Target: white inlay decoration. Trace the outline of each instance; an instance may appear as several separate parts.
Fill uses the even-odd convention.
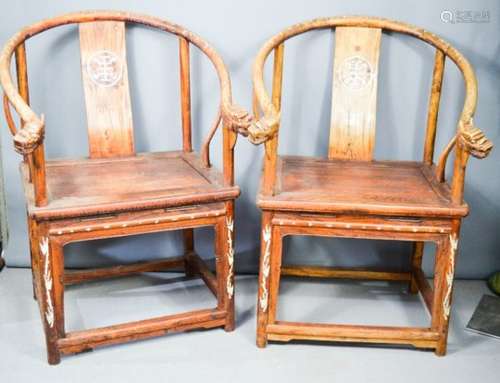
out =
[[[454,274],[455,258],[456,252],[458,245],[458,239],[455,234],[450,234],[449,238],[450,242],[451,251],[449,259],[449,264],[448,271],[446,275],[446,292],[444,297],[443,306],[443,316],[445,321],[447,320],[450,314],[451,308],[451,303],[452,289]]]
[[[359,91],[365,89],[371,83],[373,76],[373,69],[370,63],[364,58],[360,56],[352,56],[345,59],[339,67],[337,75],[339,80],[343,86],[352,91]]]
[[[234,293],[234,285],[232,280],[232,276],[234,271],[234,252],[233,239],[234,221],[229,216],[226,220],[227,235],[228,251],[227,256],[229,267],[226,284],[226,289],[230,300]]]
[[[40,249],[44,262],[44,279],[46,291],[46,299],[47,307],[45,313],[45,317],[48,324],[52,329],[54,323],[54,311],[51,293],[52,292],[53,282],[52,277],[50,271],[49,246],[49,242],[47,237],[43,237],[39,243]]]
[[[266,312],[268,305],[268,295],[267,281],[269,276],[270,268],[270,256],[271,234],[271,229],[269,224],[263,229],[263,238],[265,245],[261,272],[262,274],[261,286],[262,292],[259,300],[260,306],[263,312]]]
[[[117,84],[121,80],[123,68],[121,59],[113,52],[105,50],[95,52],[87,61],[86,70],[88,75],[94,84],[103,87],[111,87]]]

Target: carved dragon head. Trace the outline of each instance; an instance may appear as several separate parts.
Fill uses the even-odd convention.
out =
[[[16,151],[21,154],[28,154],[33,152],[36,148],[43,141],[44,135],[44,123],[43,116],[41,121],[30,121],[25,123],[22,128],[18,131],[14,137],[14,146]]]
[[[480,129],[474,126],[471,121],[471,123],[465,125],[461,131],[459,137],[459,141],[466,151],[467,151],[473,156],[480,159],[484,158],[488,156],[493,147],[492,142],[488,139]]]
[[[231,105],[228,109],[224,116],[224,120],[225,124],[229,126],[236,132],[244,136],[248,136],[247,130],[253,119],[251,115],[243,108],[237,105]]]
[[[278,119],[274,115],[270,116],[265,116],[258,120],[257,120],[252,116],[242,107],[235,105],[231,105],[225,118],[225,123],[238,133],[246,137],[248,137],[249,141],[256,145],[260,144],[268,140],[274,135],[276,128]]]

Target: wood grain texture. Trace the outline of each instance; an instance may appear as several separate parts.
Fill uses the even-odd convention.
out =
[[[37,208],[33,202],[30,184],[25,177],[25,188],[29,202],[28,207],[29,214],[40,218],[81,216],[106,212],[143,208],[156,208],[181,205],[194,201],[198,203],[224,200],[239,195],[239,187],[222,187],[222,176],[216,169],[199,167],[199,158],[193,153],[187,157],[181,152],[161,152],[159,153],[146,153],[131,157],[124,157],[120,159],[95,159],[55,160],[47,162],[47,184],[50,196],[50,203],[45,207]],[[25,175],[28,170],[23,166]]]
[[[252,121],[248,123],[247,128],[244,133],[252,143],[257,144],[263,143],[273,139],[278,134],[280,123],[280,112],[274,105],[271,95],[267,92],[264,79],[264,66],[269,55],[279,46],[289,39],[310,31],[322,29],[353,30],[357,28],[361,30],[380,30],[405,34],[419,39],[444,53],[445,57],[451,59],[462,73],[465,84],[465,98],[462,111],[457,126],[457,136],[464,139],[465,144],[457,149],[452,184],[453,201],[458,204],[463,203],[463,184],[468,154],[476,153],[478,158],[484,158],[491,151],[492,145],[482,132],[476,130],[472,119],[475,111],[477,99],[477,84],[473,68],[464,56],[447,42],[436,35],[421,28],[401,22],[382,18],[359,16],[341,17],[320,18],[295,24],[285,29],[268,40],[259,51],[255,60],[253,69],[254,111],[262,110],[262,115],[255,115]],[[429,117],[430,127],[427,143],[427,154],[431,148],[432,126],[437,110],[432,109],[437,105],[437,92],[433,91],[430,104]],[[277,152],[272,146],[266,145],[265,167],[267,162],[271,164],[276,161]],[[466,132],[473,132],[476,138],[472,140],[468,140]],[[439,65],[434,78],[439,79]],[[360,138],[360,142],[370,143],[368,139]],[[265,193],[272,188],[266,184]],[[352,47],[355,52],[357,44]],[[334,108],[336,102],[333,96]],[[351,149],[347,148],[347,155]],[[343,100],[338,100],[341,105]]]
[[[468,211],[467,204],[458,205],[452,202],[449,187],[437,181],[431,169],[418,162],[376,161],[368,162],[329,160],[319,158],[295,156],[281,156],[277,177],[278,186],[274,196],[268,196],[261,192],[258,198],[258,205],[265,209],[295,210],[340,213],[355,212],[388,215],[398,215],[405,216],[414,214],[422,216],[430,215],[445,216],[466,215]]]
[[[263,212],[262,216],[261,247],[258,287],[257,310],[257,332],[256,341],[257,347],[262,348],[266,346],[268,338],[266,329],[268,324],[269,283],[271,247],[273,242],[272,233],[272,212]]]
[[[229,75],[221,58],[207,42],[179,25],[153,17],[125,12],[96,11],[74,13],[42,21],[25,28],[8,41],[0,56],[0,82],[4,90],[4,107],[16,150],[27,159],[21,167],[27,204],[34,294],[39,306],[44,328],[49,365],[59,363],[62,355],[88,350],[98,346],[121,343],[164,334],[168,332],[221,327],[228,331],[234,330],[234,297],[227,286],[234,286],[234,232],[228,237],[225,229],[217,236],[214,247],[222,271],[215,276],[194,252],[194,228],[219,227],[226,222],[234,222],[234,200],[239,194],[239,188],[234,185],[234,149],[237,129],[249,119],[248,113],[232,104]],[[101,328],[66,333],[64,326],[64,285],[178,267],[185,267],[186,273],[201,277],[222,305],[216,308],[139,321]],[[44,149],[45,125],[43,115],[38,116],[29,106],[25,44],[25,40],[46,30],[66,24],[79,24],[82,68],[88,123],[90,158],[45,161]],[[174,34],[180,39],[181,99],[183,122],[183,151],[135,154],[126,61],[125,22],[140,24]],[[112,267],[68,272],[64,270],[64,246],[69,243],[168,231],[181,230],[186,252],[180,257],[135,263],[131,261]],[[215,122],[203,146],[203,161],[191,148],[191,130],[189,104],[189,48],[191,44],[199,48],[214,65],[221,89],[221,100]],[[209,162],[209,147],[215,131],[223,119],[224,123],[223,140],[223,171],[212,168]],[[14,86],[10,73],[10,61],[15,52],[19,86]],[[21,129],[16,128],[10,104],[21,117]]]
[[[125,28],[125,22],[102,21],[96,22],[81,23],[79,26],[82,70],[87,116],[90,158],[98,158],[120,156],[129,156],[134,154],[133,126],[126,59]]]
[[[426,134],[423,159],[424,163],[431,165],[433,161],[435,141],[437,129],[437,123],[441,93],[441,89],[443,80],[445,60],[445,55],[441,50],[437,49],[435,54],[435,58],[430,95],[429,100]]]
[[[243,132],[253,144],[265,143],[264,169],[257,203],[263,211],[261,254],[257,312],[257,347],[265,347],[268,341],[310,340],[402,344],[433,349],[437,355],[445,355],[450,312],[456,247],[461,219],[469,212],[463,196],[465,170],[469,156],[484,158],[491,152],[492,144],[473,123],[472,118],[476,107],[477,85],[473,70],[467,60],[453,47],[432,33],[404,23],[379,18],[361,17],[321,18],[293,25],[269,39],[258,53],[253,69],[254,117]],[[408,283],[411,293],[420,293],[431,315],[429,328],[414,328],[303,323],[276,321],[275,313],[280,274],[306,277],[396,280]],[[377,73],[381,30],[409,34],[435,47],[436,52],[429,108],[423,162],[373,161],[375,125]],[[328,159],[296,156],[278,156],[277,143],[279,134],[282,73],[279,54],[286,40],[311,30],[336,28],[336,37],[332,100],[332,117]],[[383,270],[345,269],[298,265],[281,266],[282,237],[294,235],[381,240],[407,241],[414,244],[410,270],[395,272]],[[457,65],[465,80],[465,100],[456,135],[445,148],[435,168],[433,159],[439,103],[445,58],[450,58]],[[424,242],[434,242],[437,248],[434,289],[427,282],[421,268]],[[267,93],[263,77],[265,60],[273,51],[275,58],[272,96]],[[451,186],[444,180],[444,171],[449,154],[454,147],[456,152]]]
[[[76,331],[68,333],[66,337],[58,340],[57,345],[61,352],[65,354],[80,352],[86,350],[92,349],[95,347],[120,343],[164,335],[168,333],[189,330],[197,328],[203,328],[220,327],[223,323],[225,314],[222,310],[212,309],[205,309],[181,314],[176,314],[144,320],[115,325],[89,330]]]
[[[16,134],[18,130],[14,121],[10,107],[10,103],[8,98],[6,94],[4,92],[3,97],[3,104],[4,116],[10,131],[12,135]]]
[[[361,28],[339,27],[336,31],[332,99],[331,125],[328,158],[364,160],[368,161],[372,159],[375,140],[377,88],[378,63],[381,35],[381,29],[375,28]]]
[[[27,64],[26,51],[25,44],[23,43],[16,48],[15,53],[15,57],[17,78],[17,82],[19,94],[25,102],[29,105],[30,103],[29,94],[28,77]],[[23,124],[23,120],[21,118],[21,125]]]
[[[284,44],[281,44],[276,47],[274,52],[272,96],[273,104],[274,108],[279,111],[281,110],[281,100],[283,76],[284,52]],[[274,195],[274,189],[276,176],[277,158],[276,156],[270,156],[264,163],[262,187],[262,193],[269,195]],[[277,153],[278,147],[278,136],[276,135],[264,144],[266,153]]]
[[[409,284],[409,292],[412,294],[416,294],[419,290],[417,285],[416,276],[416,272],[421,269],[422,262],[423,258],[424,248],[424,242],[415,242],[413,245],[413,249],[411,257],[412,276],[411,280]]]
[[[410,281],[411,276],[410,272],[401,272],[382,270],[372,270],[364,268],[340,268],[317,266],[288,265],[282,267],[281,270],[282,275],[300,277],[329,278],[343,279],[393,281]]]
[[[220,293],[218,296],[218,306],[229,313],[234,313],[235,291],[234,264],[234,219],[232,202],[226,202],[227,213],[225,217],[220,217],[215,227],[216,255],[216,273],[218,277],[219,289]],[[235,329],[235,319],[234,314],[229,314],[226,318],[226,322],[224,327],[225,331],[230,332]]]
[[[184,258],[182,257],[171,257],[173,258],[151,261],[144,261],[131,264],[81,270],[69,270],[65,272],[64,279],[64,284],[69,285],[82,283],[88,281],[92,281],[102,279],[108,279],[140,273],[157,271],[162,270],[166,270],[183,266]]]
[[[293,339],[304,339],[349,342],[385,343],[406,344],[410,344],[420,347],[434,347],[439,336],[438,333],[427,328],[411,328],[399,327],[377,326],[337,325],[327,324],[317,324],[279,321],[275,324],[268,325],[269,340],[289,341]]]
[[[190,78],[190,50],[189,41],[183,37],[179,37],[179,54],[180,76],[181,111],[183,146],[183,150],[187,152],[192,152],[191,127],[191,101]]]
[[[433,309],[433,300],[434,294],[432,289],[429,283],[425,277],[425,275],[422,269],[416,269],[418,270],[413,270],[412,274],[413,274],[416,281],[416,286],[422,297],[429,313],[432,315]]]

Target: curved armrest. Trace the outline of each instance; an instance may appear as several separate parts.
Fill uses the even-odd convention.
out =
[[[462,128],[458,136],[458,140],[461,145],[467,153],[479,159],[482,159],[488,156],[493,147],[492,143],[484,134],[481,130],[470,123]]]
[[[23,128],[16,133],[14,137],[14,146],[16,151],[21,154],[28,154],[33,152],[37,147],[43,143],[44,135],[44,122],[43,115],[41,121],[34,121],[24,124]]]
[[[17,88],[13,83],[10,73],[10,63],[12,55],[18,46],[23,43],[27,36],[29,28],[25,28],[12,37],[4,47],[0,55],[0,83],[4,91],[4,108],[9,128],[14,135],[14,146],[16,151],[22,154],[28,154],[32,152],[43,142],[44,134],[44,116],[38,117],[19,93]],[[9,107],[9,103],[12,105],[20,117],[22,122],[22,127],[16,133]]]

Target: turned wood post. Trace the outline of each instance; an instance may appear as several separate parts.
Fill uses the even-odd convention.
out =
[[[270,195],[274,194],[274,189],[276,176],[276,172],[278,143],[278,133],[265,143],[265,150],[263,190],[261,191],[265,194]],[[280,111],[281,107],[282,84],[283,76],[284,44],[283,42],[275,48],[274,53],[273,78],[272,91],[272,102],[276,110]]]

